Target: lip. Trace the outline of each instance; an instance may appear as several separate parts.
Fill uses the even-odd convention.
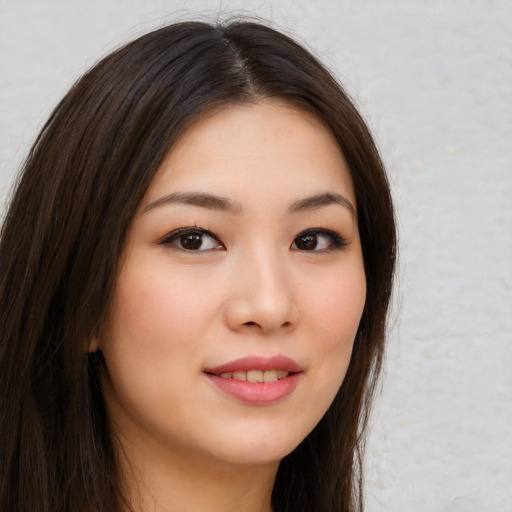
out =
[[[291,394],[297,386],[303,375],[303,368],[294,360],[286,356],[279,355],[270,357],[250,356],[231,361],[216,367],[205,369],[204,373],[211,383],[222,392],[241,402],[253,405],[269,405],[277,403]],[[258,370],[262,371],[273,370],[284,370],[291,373],[287,377],[273,382],[251,382],[222,378],[218,375],[226,372],[245,371]]]
[[[205,372],[211,374],[219,375],[226,372],[243,371],[258,370],[262,371],[273,370],[284,370],[293,373],[301,372],[303,369],[297,362],[290,358],[282,355],[277,355],[271,357],[253,356],[249,356],[231,361],[216,367],[205,369]]]

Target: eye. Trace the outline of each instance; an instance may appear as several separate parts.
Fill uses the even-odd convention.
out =
[[[340,249],[348,245],[348,242],[336,232],[330,230],[320,229],[310,229],[301,233],[295,238],[291,248],[297,250],[304,251],[319,252]]]
[[[163,245],[173,245],[177,248],[182,250],[199,252],[211,250],[221,250],[225,248],[220,241],[209,231],[195,227],[181,228],[170,233],[159,243]]]

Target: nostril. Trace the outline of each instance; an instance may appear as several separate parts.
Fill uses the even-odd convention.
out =
[[[244,325],[249,326],[256,326],[260,325],[253,321],[248,321],[250,322],[245,322]],[[288,321],[284,323],[283,322],[282,327],[287,328],[291,326],[292,324],[292,323]]]

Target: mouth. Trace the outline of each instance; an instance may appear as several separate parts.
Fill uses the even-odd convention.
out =
[[[241,370],[232,372],[224,372],[220,374],[213,374],[224,379],[230,379],[247,382],[258,383],[269,383],[284,379],[293,373],[285,370],[272,369],[274,370],[253,370],[245,371]]]
[[[228,395],[237,401],[252,405],[267,405],[277,403],[292,393],[300,381],[303,374],[303,369],[297,362],[285,356],[275,356],[268,358],[256,356],[250,356],[245,358],[238,359],[214,368],[206,369],[204,372],[208,378],[223,394]]]
[[[220,378],[251,382],[274,382],[285,378],[292,374],[298,373],[303,371],[301,365],[294,360],[284,355],[270,356],[272,357],[254,356],[248,356],[231,361],[212,368],[205,369],[205,373],[214,375]]]

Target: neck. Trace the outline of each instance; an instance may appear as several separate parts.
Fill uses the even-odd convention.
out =
[[[279,462],[254,466],[225,464],[202,457],[195,457],[188,454],[163,453],[161,448],[155,453],[146,444],[142,449],[122,443],[119,452],[119,460],[125,495],[133,512],[222,512],[272,512],[271,495]]]

